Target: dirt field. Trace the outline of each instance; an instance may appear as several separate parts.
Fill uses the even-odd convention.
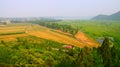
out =
[[[78,32],[75,36],[77,40],[89,47],[98,47],[99,44],[87,36],[82,32]]]

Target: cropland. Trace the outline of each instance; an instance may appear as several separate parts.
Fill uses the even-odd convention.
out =
[[[41,38],[51,40],[65,44],[77,46],[82,48],[82,47],[86,46],[93,47],[97,47],[98,45],[98,43],[94,42],[96,41],[93,41],[89,38],[83,33],[78,32],[75,36],[75,39],[74,36],[73,38],[71,34],[67,33],[61,31],[48,28],[35,24],[25,23],[27,24],[21,23],[17,24],[13,24],[0,27],[0,39],[10,40],[15,39],[18,37],[22,37],[32,35],[30,36],[35,36]],[[85,43],[84,41],[88,41],[90,43]],[[95,45],[93,44],[88,44],[91,43],[96,43]],[[78,38],[81,36],[83,36],[83,38]]]

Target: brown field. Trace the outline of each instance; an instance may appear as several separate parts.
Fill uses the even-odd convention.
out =
[[[75,36],[77,40],[85,44],[89,47],[98,47],[99,44],[87,36],[82,32],[78,32]]]
[[[4,35],[0,36],[0,41],[1,39],[8,40],[12,40],[16,38],[16,37],[29,36],[30,35],[42,38],[51,40],[66,44],[73,45],[77,46],[82,48],[82,47],[86,46],[91,47],[97,47],[98,45],[96,42],[86,36],[85,35],[84,33],[80,32],[74,36],[77,38],[75,38],[71,37],[71,35],[67,33],[66,33],[56,30],[48,28],[35,24],[30,24],[26,25],[14,25],[10,26],[0,27],[0,33],[4,33],[3,32],[5,33],[14,32],[24,31],[25,33],[24,34],[20,34],[8,35]],[[70,36],[67,36],[68,35]]]
[[[14,40],[18,37],[20,37],[29,36],[26,34],[18,34],[14,35],[6,35],[0,36],[0,40],[4,40],[6,41],[9,40],[7,41]]]
[[[5,33],[11,33],[20,32],[24,32],[27,26],[21,25],[7,25],[5,26],[0,26],[0,34]],[[17,38],[17,37],[28,36],[26,33],[24,34],[20,34],[6,35],[2,35],[0,36],[0,40],[7,40],[5,41],[9,40],[7,41],[12,40],[13,40]]]
[[[56,32],[50,31],[54,29],[50,29],[42,26],[35,25],[32,25],[31,27],[30,25],[28,29],[30,29],[26,31],[27,34],[38,37],[46,39],[48,39],[62,43],[67,44],[73,45],[81,47],[85,46],[84,45],[75,39],[65,35],[64,35]],[[32,29],[34,30],[29,30]]]
[[[0,33],[6,33],[9,32],[7,33],[14,32],[25,31],[26,26],[20,26],[16,25],[18,26],[10,26],[0,27]]]

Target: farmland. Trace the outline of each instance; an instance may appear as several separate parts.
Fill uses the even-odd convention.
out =
[[[47,26],[40,25],[40,20],[39,23],[14,23],[2,26],[0,26],[0,65],[1,67],[5,66],[12,67],[16,66],[35,67],[80,67],[80,66],[84,67],[88,66],[91,67],[95,67],[100,66],[98,67],[103,67],[108,64],[103,61],[110,61],[111,64],[109,65],[114,66],[119,66],[119,60],[120,56],[119,53],[120,49],[116,48],[118,45],[119,37],[118,33],[120,32],[117,32],[119,27],[118,23],[116,23],[111,22],[113,25],[109,27],[108,25],[107,27],[103,25],[107,23],[102,24],[98,22],[94,22],[93,21],[87,22],[89,21],[67,21],[49,22],[51,23],[45,22]],[[112,41],[107,38],[105,38],[105,40],[101,46],[100,48],[100,45],[95,39],[99,37],[104,37],[104,34],[108,35],[113,34],[113,36],[111,35],[111,37],[117,37],[118,39],[114,38],[115,40],[116,41]],[[97,32],[100,26],[101,28],[102,26],[103,30],[101,31],[99,32]],[[116,44],[112,47],[107,47],[111,45],[111,43],[115,43]],[[74,30],[77,30],[77,29],[73,28],[76,26],[78,29],[78,31],[76,34]],[[109,34],[108,30],[109,31],[113,31],[113,29],[117,30],[115,31],[114,32]],[[89,22],[93,22],[94,23],[97,24],[98,28],[93,24]],[[55,22],[56,26],[59,26],[59,28],[53,26]],[[110,27],[114,27],[113,28],[109,30]],[[103,33],[101,32],[103,31],[105,32],[104,33]],[[116,26],[115,28],[114,23]],[[69,29],[66,28],[69,27]],[[104,31],[104,29],[105,27],[105,31]],[[105,43],[107,42],[108,44]],[[105,54],[108,53],[107,55]],[[59,25],[60,23],[60,27]],[[107,56],[107,60],[106,58]]]
[[[29,24],[18,24],[14,26],[14,25],[15,24],[4,27],[1,27],[0,30],[1,33],[0,34],[1,35],[0,38],[6,39],[6,38],[10,39],[8,38],[13,39],[15,38],[13,37],[21,36],[25,36],[29,35],[38,37],[46,39],[48,39],[62,43],[67,44],[74,45],[79,47],[90,46],[88,44],[84,44],[84,43],[79,41],[72,37],[71,36],[73,35],[66,33],[56,30],[52,29],[37,25],[38,24],[31,24],[27,23]],[[91,46],[91,47],[95,47],[93,46],[95,45]]]
[[[120,67],[120,0],[0,0],[0,67]]]
[[[81,48],[85,46],[92,47],[97,47],[93,45],[91,46],[88,44],[86,44],[81,41],[81,42],[74,38],[71,34],[62,32],[63,31],[57,30],[56,30],[44,27],[37,24],[25,23],[13,23],[13,24],[2,26],[0,28],[0,62],[0,66],[44,66],[42,67],[49,65],[49,64],[53,66],[57,66],[66,65],[66,63],[70,63],[69,65],[73,64],[72,60],[73,61],[76,60],[77,56],[77,55],[81,49],[78,47],[82,47]],[[67,49],[64,47],[62,46],[68,46],[66,45],[70,45],[74,46],[74,49]],[[66,57],[68,57],[69,62],[64,59]],[[63,61],[66,61],[65,64],[62,64]],[[61,59],[60,61],[58,60]]]

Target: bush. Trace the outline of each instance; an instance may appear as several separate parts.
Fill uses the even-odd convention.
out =
[[[12,52],[10,52],[12,51],[7,48],[5,47],[0,47],[0,63],[10,63],[11,55]]]

